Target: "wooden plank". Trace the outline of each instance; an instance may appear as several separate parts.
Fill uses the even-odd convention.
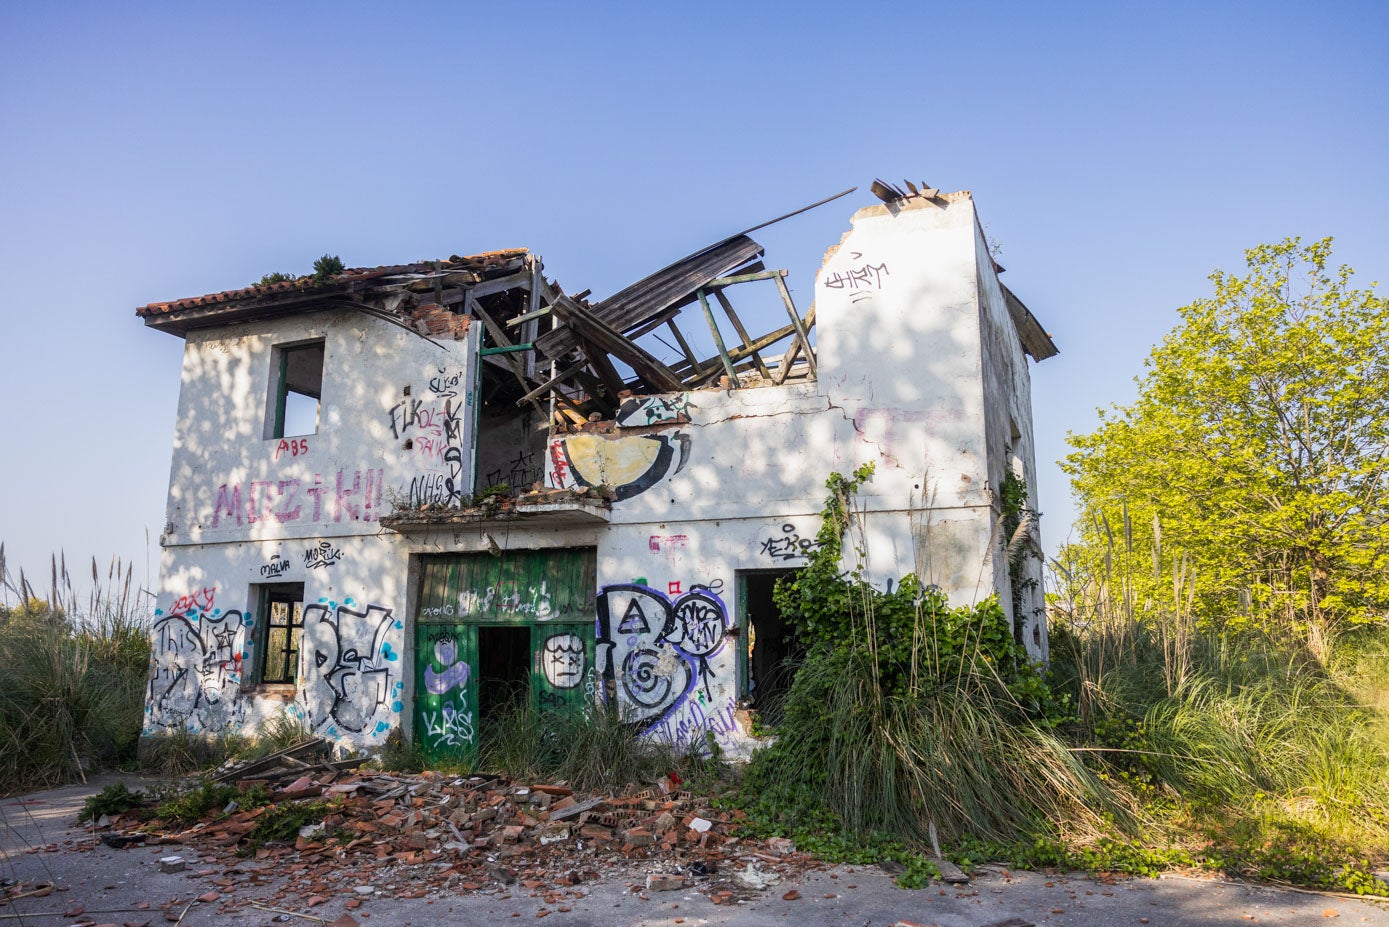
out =
[[[708,289],[741,283],[771,279],[778,276],[785,277],[789,272],[784,269],[779,270],[752,273],[747,273],[726,277],[721,277],[712,281],[708,285]]]
[[[482,320],[485,327],[500,347],[515,347],[503,329],[470,294],[468,301],[468,307],[476,316]],[[496,356],[505,361],[507,366],[521,386],[523,393],[530,392],[531,383],[524,374],[524,364],[512,352],[499,355],[490,355],[482,358],[486,362]],[[537,401],[531,400],[538,415],[543,419],[548,418],[545,410]]]
[[[795,334],[795,328],[789,324],[777,330],[755,340],[749,347],[761,351],[779,341]],[[736,363],[741,361],[748,356],[748,351],[740,347],[732,349],[728,352],[730,359]],[[715,356],[701,362],[700,367],[708,365],[717,367],[720,359]],[[687,375],[692,371],[683,362],[674,368],[677,373]]]
[[[771,380],[771,374],[756,349],[749,348],[751,340],[746,329],[734,310],[730,302],[721,288],[713,290],[714,295],[729,318],[742,340],[743,347],[748,348],[759,372],[764,379]]]
[[[593,345],[586,341],[581,340],[580,345],[590,364],[613,402],[617,402],[621,392],[626,389],[626,385],[608,356],[600,347]],[[590,389],[590,395],[597,396],[598,391]]]
[[[730,379],[732,388],[740,388],[740,384],[715,319],[709,306],[704,290],[700,289],[697,294],[701,306],[714,338],[719,357],[727,374]]]
[[[520,325],[525,322],[540,318],[545,316],[551,314],[551,309],[548,305],[541,308],[509,319],[504,323],[508,327],[515,327]]]
[[[797,337],[800,341],[812,374],[817,374],[813,351],[810,344],[808,331],[796,310],[788,289],[783,278],[777,276],[776,282],[786,309],[793,325],[796,329]]]
[[[680,391],[684,384],[667,366],[568,297],[561,296],[555,304],[556,313],[565,319],[569,326],[575,329],[576,334],[627,363],[648,385],[662,392]]]
[[[562,371],[553,375],[541,385],[517,400],[518,406],[537,398],[551,390],[563,381],[569,379],[572,375],[581,370],[588,364],[587,359],[567,367]]]
[[[761,256],[763,251],[760,245],[745,236],[736,236],[679,261],[635,283],[593,307],[590,314],[618,333],[631,331],[668,309],[686,302],[695,291],[707,283]],[[536,343],[547,357],[558,357],[573,347],[577,333],[564,326],[542,336]]]
[[[802,342],[796,338],[783,356],[775,382],[778,386],[785,381],[790,370],[801,350]],[[807,333],[815,325],[816,304],[812,303],[805,319]]]
[[[522,288],[529,289],[532,284],[532,273],[529,269],[507,276],[483,281],[470,288],[470,294],[473,298],[477,299],[500,292],[516,288]]]

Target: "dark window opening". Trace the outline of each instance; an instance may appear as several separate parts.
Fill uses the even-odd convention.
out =
[[[523,705],[530,696],[531,635],[529,626],[486,626],[478,628],[478,689],[479,711],[484,729]]]
[[[767,570],[738,573],[741,590],[745,671],[742,680],[743,694],[751,708],[756,710],[763,723],[773,727],[780,722],[791,683],[805,653],[805,647],[797,638],[792,627],[777,607],[773,598],[773,590],[778,579],[794,576],[797,570]]]
[[[274,351],[277,365],[271,438],[291,437],[315,434],[318,430],[325,352],[324,342],[321,341],[288,347],[277,347]]]
[[[302,636],[304,585],[300,583],[262,586],[260,634],[260,666],[259,681],[264,684],[296,684]]]

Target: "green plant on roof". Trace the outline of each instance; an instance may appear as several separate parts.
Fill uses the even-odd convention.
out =
[[[267,286],[283,282],[291,282],[298,278],[294,275],[278,272],[274,272],[263,276],[256,285],[259,286]]]
[[[326,254],[314,262],[313,268],[314,272],[313,280],[316,285],[321,285],[327,282],[333,277],[343,272],[344,266],[340,258],[336,256]]]

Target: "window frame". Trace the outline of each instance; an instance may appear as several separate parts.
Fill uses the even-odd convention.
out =
[[[299,683],[299,665],[302,652],[305,604],[303,583],[278,583],[259,586],[259,603],[261,619],[256,624],[256,683],[261,686],[297,688]],[[282,672],[272,679],[267,676],[271,662],[271,633],[278,628],[287,629],[286,646],[280,649],[284,662]],[[284,623],[276,624],[274,616],[275,605],[287,605]]]
[[[271,385],[269,417],[266,438],[271,440],[312,435],[318,434],[321,421],[323,372],[326,365],[326,341],[323,337],[304,341],[275,345],[272,352],[272,363],[273,377]],[[317,395],[290,386],[290,367],[292,357],[296,354],[304,354],[315,349],[319,355]],[[316,408],[313,430],[290,434],[286,434],[286,412],[290,393],[314,400]]]

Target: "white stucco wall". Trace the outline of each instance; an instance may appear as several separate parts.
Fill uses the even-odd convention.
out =
[[[279,712],[289,712],[326,736],[359,745],[378,744],[399,721],[408,697],[405,625],[409,561],[405,547],[376,524],[402,498],[445,501],[451,481],[465,493],[472,491],[475,327],[465,340],[432,343],[395,325],[342,309],[190,333],[186,343],[172,461],[145,724],[146,733],[182,729],[214,733],[251,730]],[[296,691],[252,685],[261,585],[304,582],[305,620]],[[268,438],[278,369],[273,348],[321,339],[326,347],[317,433],[293,438]]]
[[[472,444],[473,416],[476,326],[465,341],[432,343],[400,327],[347,309],[190,332],[185,348],[164,541],[166,545],[312,536],[337,537],[376,531],[374,522],[391,509],[391,491],[442,501],[449,478],[471,489],[474,451]],[[293,439],[269,438],[273,391],[279,374],[272,348],[323,339],[325,354],[318,432]]]

